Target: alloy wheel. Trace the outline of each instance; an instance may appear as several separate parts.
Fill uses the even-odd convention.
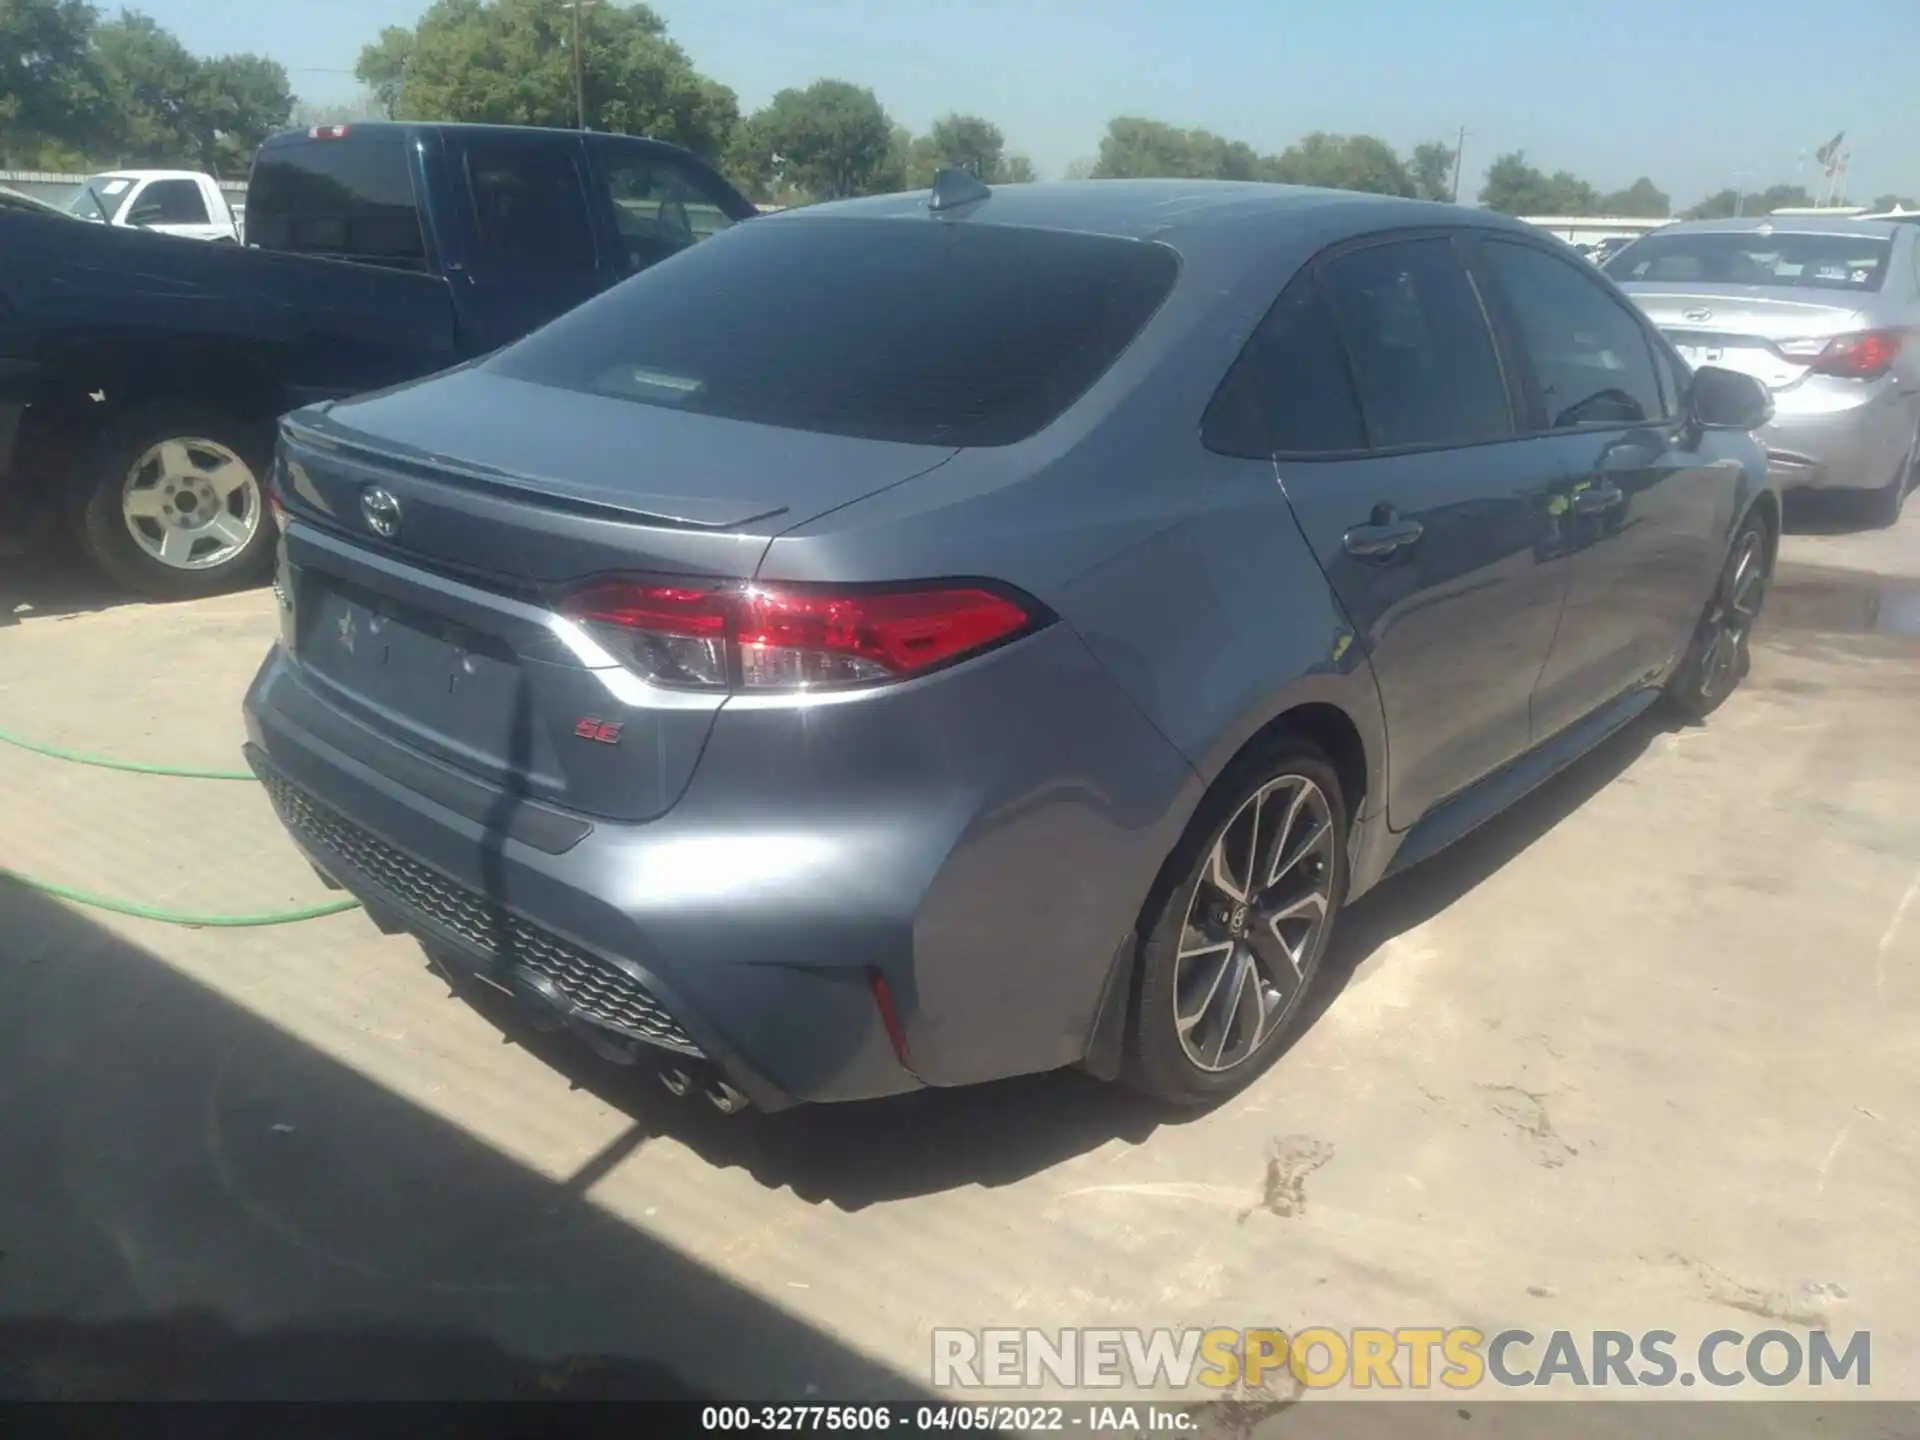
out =
[[[1310,778],[1285,774],[1267,782],[1241,805],[1216,839],[1189,901],[1176,955],[1173,994],[1175,1028],[1186,1059],[1203,1071],[1223,1073],[1247,1061],[1289,1016],[1303,992],[1331,916],[1337,838],[1329,798]]]
[[[1700,670],[1701,698],[1711,701],[1721,698],[1738,682],[1753,627],[1759,616],[1768,580],[1765,538],[1760,528],[1746,530],[1730,562],[1714,605],[1707,618],[1708,633]]]
[[[172,569],[205,571],[227,563],[244,551],[260,529],[263,508],[260,487],[251,467],[228,446],[205,438],[179,437],[163,441],[147,449],[129,469],[122,492],[122,514],[129,532],[144,553]]]

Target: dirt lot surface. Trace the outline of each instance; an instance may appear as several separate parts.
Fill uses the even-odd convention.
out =
[[[105,914],[0,881],[0,1391],[37,1394],[602,1394],[682,1384],[727,1397],[904,1395],[925,1389],[934,1327],[1424,1326],[1677,1332],[1682,1350],[1713,1330],[1872,1331],[1872,1395],[1920,1401],[1920,503],[1896,531],[1857,534],[1814,516],[1795,521],[1749,683],[1705,728],[1635,727],[1472,838],[1349,911],[1316,1023],[1247,1095],[1206,1116],[1174,1121],[1074,1073],[846,1108],[727,1118],[451,994],[412,941],[381,936],[358,912],[269,929],[184,928]],[[239,696],[275,630],[266,592],[169,607],[117,602],[54,561],[0,584],[0,729],[44,742],[177,765],[238,766]],[[241,913],[327,900],[253,784],[119,774],[0,746],[0,867],[157,906]],[[1469,1398],[1478,1434],[1502,1433],[1486,1387]],[[1611,1434],[1613,1409],[1592,1408],[1580,1433]]]

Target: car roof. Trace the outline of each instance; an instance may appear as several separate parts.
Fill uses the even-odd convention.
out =
[[[337,126],[325,125],[276,132],[261,143],[264,150],[318,141],[315,130],[339,128],[345,130],[347,137],[402,139],[410,135],[428,133],[510,136],[563,136],[584,137],[599,141],[652,147],[681,154],[693,153],[673,143],[642,136],[577,131],[569,128],[456,122],[370,121],[350,121]]]
[[[1901,233],[1900,222],[1883,220],[1867,220],[1847,217],[1777,216],[1763,215],[1713,220],[1677,222],[1654,233],[1661,236],[1698,233],[1768,233],[1890,239]]]
[[[1535,226],[1493,212],[1357,192],[1252,182],[1168,179],[1141,179],[1012,184],[991,188],[988,197],[948,211],[951,223],[1001,225],[1082,232],[1130,239],[1163,241],[1181,250],[1211,234],[1251,235],[1311,232],[1328,242],[1345,234],[1430,225],[1464,226],[1541,237]],[[928,190],[797,207],[764,218],[784,223],[812,218],[927,219]]]
[[[134,181],[147,181],[177,179],[197,181],[203,177],[203,172],[172,169],[115,169],[98,172],[90,178],[101,179],[122,179]]]

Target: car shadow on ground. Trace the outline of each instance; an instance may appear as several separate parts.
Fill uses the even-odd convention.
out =
[[[759,1183],[848,1210],[967,1185],[1009,1185],[1116,1139],[1132,1145],[1146,1142],[1159,1126],[1185,1124],[1201,1112],[1173,1108],[1071,1069],[960,1089],[929,1090],[882,1100],[723,1116],[696,1094],[680,1100],[668,1093],[651,1064],[624,1067],[604,1060],[567,1035],[535,1030],[515,1003],[487,986],[434,972],[497,1028],[505,1042],[519,1045],[633,1119],[642,1134],[670,1136],[712,1164],[746,1169]],[[1348,908],[1288,1048],[1333,1004],[1365,964],[1390,940],[1436,915],[1533,844],[1628,768],[1669,723],[1650,714],[1631,724],[1506,812],[1425,863],[1387,882]]]
[[[0,630],[35,619],[58,618],[104,611],[142,600],[118,588],[89,562],[66,534],[57,532],[24,554],[0,555]]]
[[[924,1399],[925,1389],[592,1203],[592,1172],[549,1179],[183,976],[150,952],[34,890],[0,879],[0,1176],[0,1401],[144,1399],[460,1399],[561,1398]]]

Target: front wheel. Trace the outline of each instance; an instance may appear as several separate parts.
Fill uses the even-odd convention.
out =
[[[1348,814],[1337,775],[1324,754],[1304,741],[1291,741],[1234,768],[1215,788],[1183,843],[1183,866],[1154,909],[1145,928],[1125,1079],[1136,1088],[1174,1103],[1203,1106],[1248,1085],[1277,1053],[1312,984],[1346,892]]]
[[[1750,642],[1771,578],[1769,531],[1760,516],[1748,515],[1737,532],[1726,563],[1686,655],[1667,685],[1667,699],[1688,719],[1702,721],[1726,700],[1750,668]]]
[[[157,599],[186,599],[218,593],[261,579],[271,561],[275,530],[267,513],[266,476],[272,445],[264,427],[191,404],[166,405],[141,410],[110,426],[88,457],[76,514],[78,536],[91,559],[125,589]]]

